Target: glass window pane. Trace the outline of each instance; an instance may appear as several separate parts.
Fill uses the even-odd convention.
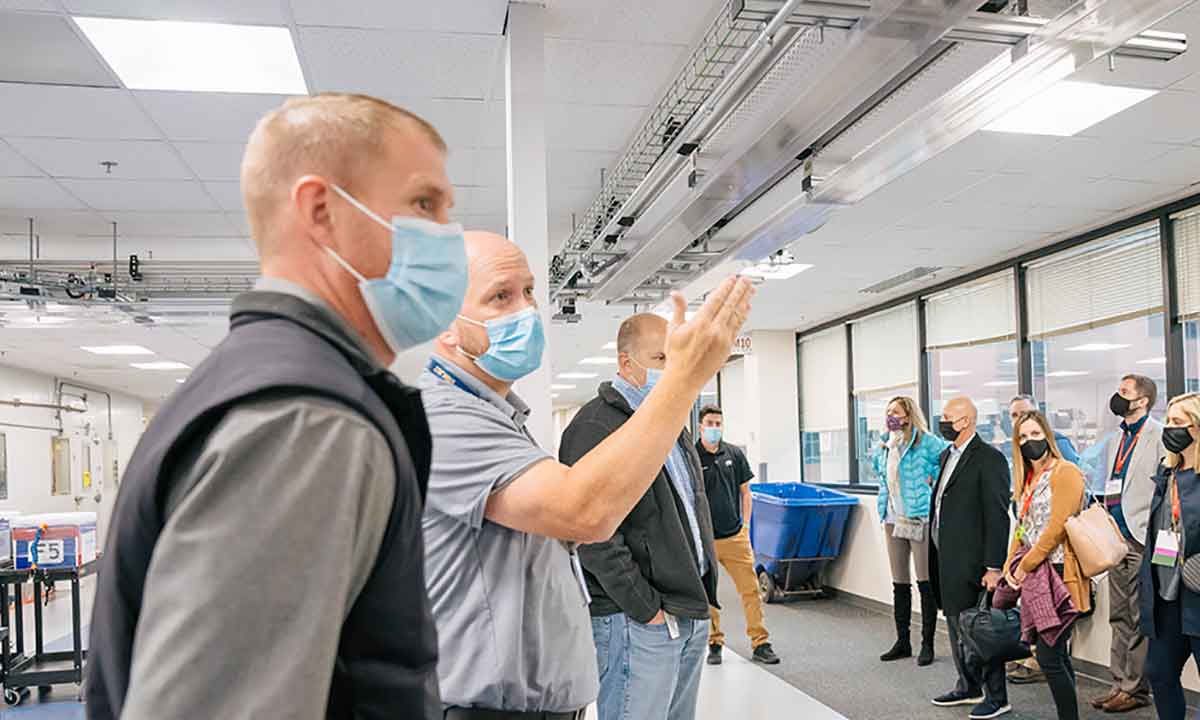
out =
[[[800,342],[799,352],[802,414],[801,419],[803,478],[807,483],[849,484],[850,478],[849,451],[846,329],[843,325],[829,331],[805,338]]]
[[[1185,384],[1186,392],[1200,392],[1200,320],[1194,320],[1183,323],[1185,341],[1184,345],[1185,361]]]
[[[1132,373],[1147,375],[1158,385],[1158,397],[1152,414],[1161,420],[1166,404],[1166,368],[1162,313],[1032,342],[1035,395],[1045,402],[1053,428],[1068,438],[1079,452],[1081,465],[1087,475],[1092,492],[1102,492],[1105,484],[1107,442],[1117,436],[1120,421],[1109,409],[1110,398],[1117,389],[1123,376]]]
[[[1018,393],[1018,363],[1016,342],[1009,340],[955,348],[932,349],[928,351],[932,409],[931,427],[935,432],[946,402],[955,396],[966,396],[974,402],[978,410],[977,432],[982,440],[991,444],[1009,456],[1009,441],[1007,408],[1012,397]]]
[[[896,389],[867,392],[856,395],[857,460],[859,469],[857,482],[864,485],[879,485],[883,480],[875,473],[872,460],[883,442],[883,435],[886,431],[885,420],[887,404],[893,398],[899,396],[908,396],[916,400],[918,393],[917,384]]]

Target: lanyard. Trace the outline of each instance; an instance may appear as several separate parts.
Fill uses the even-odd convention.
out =
[[[477,398],[482,397],[476,390],[465,383],[457,377],[454,372],[437,358],[431,358],[427,367],[429,371],[445,383],[450,384]]]
[[[1172,490],[1172,525],[1173,531],[1178,532],[1178,529],[1181,516],[1181,506],[1178,488],[1178,480],[1176,474],[1172,472],[1172,480],[1171,484]]]
[[[1054,469],[1056,462],[1049,465],[1038,477],[1037,482],[1029,483],[1027,488],[1025,489],[1023,505],[1020,515],[1018,519],[1018,524],[1023,522],[1030,508],[1033,496],[1038,485],[1043,477]]]
[[[1128,436],[1127,432],[1123,435],[1121,447],[1119,446],[1113,471],[1114,476],[1119,475],[1124,472],[1126,465],[1146,425],[1145,421],[1138,431],[1126,446],[1125,441]],[[1122,454],[1122,446],[1125,450]]]

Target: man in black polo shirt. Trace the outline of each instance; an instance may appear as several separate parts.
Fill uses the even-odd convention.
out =
[[[722,441],[723,416],[720,407],[709,405],[700,410],[700,439],[697,444],[711,512],[717,558],[732,578],[740,595],[752,648],[754,661],[766,664],[780,663],[769,642],[769,635],[764,625],[762,608],[749,533],[749,524],[752,502],[748,483],[755,477],[741,449]],[[708,665],[721,664],[724,636],[720,629],[719,610],[711,608],[711,625]]]

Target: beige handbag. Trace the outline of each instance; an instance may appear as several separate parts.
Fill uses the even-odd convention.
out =
[[[1084,511],[1066,520],[1066,530],[1070,544],[1085,577],[1093,578],[1108,571],[1119,563],[1127,555],[1128,547],[1116,523],[1103,505],[1096,502]]]

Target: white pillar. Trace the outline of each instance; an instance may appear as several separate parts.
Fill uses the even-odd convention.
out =
[[[547,330],[547,344],[541,368],[518,383],[517,391],[533,410],[527,427],[535,440],[544,448],[551,450],[555,447],[552,419],[549,329],[551,312],[548,299],[549,238],[548,233],[548,188],[544,113],[545,101],[544,22],[545,7],[537,4],[510,2],[508,12],[506,54],[506,96],[508,235],[525,252],[535,278],[536,295]]]
[[[748,459],[757,476],[761,462],[768,465],[768,480],[774,482],[794,482],[800,480],[800,452],[796,340],[793,331],[758,331],[751,334],[753,352],[722,371],[721,395],[727,437],[732,442],[746,447]]]

